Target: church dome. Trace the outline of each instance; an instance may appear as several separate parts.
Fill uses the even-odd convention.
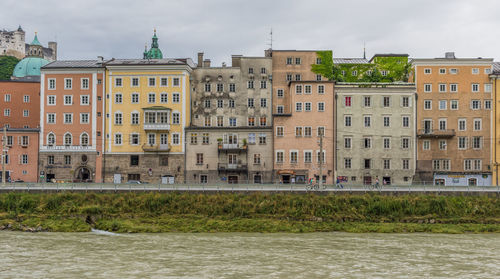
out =
[[[27,57],[23,59],[15,66],[12,76],[18,78],[30,76],[39,76],[41,75],[40,71],[41,67],[42,67],[49,63],[49,61],[39,57]]]

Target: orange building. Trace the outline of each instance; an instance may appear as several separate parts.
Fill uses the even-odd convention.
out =
[[[492,86],[489,76],[491,72],[493,59],[477,58],[456,58],[454,53],[446,53],[445,58],[423,59],[412,59],[414,74],[418,97],[417,102],[417,158],[416,181],[425,181],[437,184],[454,186],[465,185],[492,185],[491,147],[493,143],[491,130],[492,122]]]
[[[6,151],[5,157],[6,177],[12,180],[20,180],[28,182],[36,182],[38,177],[38,132],[40,109],[39,104],[40,82],[8,81],[0,81],[0,107],[2,112],[0,114],[0,127],[7,129],[6,132],[7,138],[5,139]]]
[[[321,164],[323,181],[329,184],[334,184],[334,145],[335,141],[334,124],[334,111],[335,107],[334,88],[334,83],[311,71],[311,65],[321,63],[316,51],[278,50],[271,50],[268,55],[272,55],[273,79],[273,113],[274,143],[274,181],[282,183],[303,183],[312,178],[319,179],[320,173],[320,162],[323,157],[323,163]],[[323,156],[320,155],[320,141],[322,141]]]
[[[94,60],[85,60],[83,61],[55,61],[43,67],[41,71],[40,155],[39,165],[40,171],[44,172],[47,181],[63,181],[102,182],[102,147],[104,143],[103,131],[104,105],[103,95],[105,83],[102,61]]]

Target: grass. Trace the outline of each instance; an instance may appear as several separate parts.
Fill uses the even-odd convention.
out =
[[[39,227],[49,231],[89,231],[91,227],[84,220],[89,215],[95,221],[94,228],[118,232],[311,232],[334,231],[359,232],[431,232],[435,233],[500,232],[500,201],[497,197],[477,196],[441,196],[427,195],[383,196],[375,194],[359,195],[269,194],[258,193],[246,194],[223,193],[219,194],[169,193],[128,193],[112,194],[78,193],[37,194],[23,193],[0,194],[0,226],[11,224],[11,229],[34,228]]]

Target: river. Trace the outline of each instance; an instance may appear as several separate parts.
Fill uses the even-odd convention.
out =
[[[108,233],[28,233],[0,231],[0,278],[430,278],[498,278],[500,274],[500,234],[363,234],[341,233],[279,234],[234,233],[132,234],[117,235]]]

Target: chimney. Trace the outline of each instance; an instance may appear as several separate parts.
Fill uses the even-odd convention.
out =
[[[98,64],[102,64],[104,60],[103,56],[98,56],[97,59],[98,57],[97,62]]]
[[[241,67],[241,61],[242,55],[232,55],[232,67]]]
[[[455,58],[455,53],[453,52],[446,52],[445,54],[445,58],[448,59],[455,59],[456,57]]]
[[[203,59],[204,53],[202,52],[198,52],[198,60],[197,67],[203,67]]]
[[[272,57],[272,49],[270,48],[266,50],[265,51],[265,57]]]
[[[210,68],[211,61],[209,60],[211,59],[206,59],[204,60],[203,61],[203,68]]]
[[[57,42],[48,42],[48,46],[51,50],[52,48],[52,57],[53,61],[56,61],[57,59]]]

